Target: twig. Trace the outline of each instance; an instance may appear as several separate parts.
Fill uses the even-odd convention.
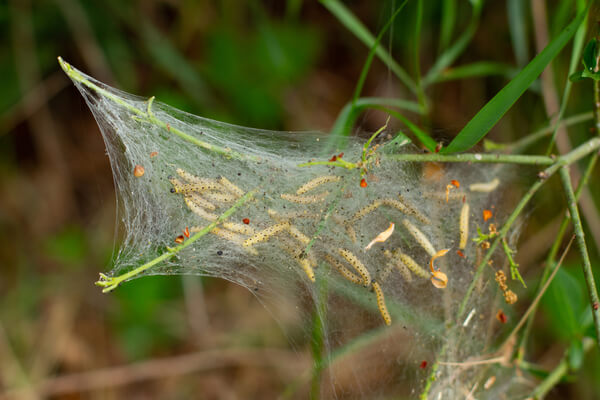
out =
[[[489,154],[487,153],[474,153],[452,154],[451,155],[431,153],[432,154],[398,154],[386,155],[385,157],[392,160],[397,161],[430,162],[440,162],[459,163],[463,162],[478,163],[500,163],[544,165],[553,165],[557,160],[547,156],[523,155]]]
[[[196,372],[236,366],[276,366],[278,371],[285,371],[286,375],[293,376],[306,367],[304,362],[298,360],[298,355],[288,351],[275,349],[250,350],[246,349],[219,349],[165,358],[150,360],[132,364],[61,376],[45,380],[35,385],[35,389],[45,397],[56,396],[69,393],[78,393],[112,387],[123,386],[147,380],[167,378]],[[12,390],[0,394],[0,399],[4,400],[22,398],[23,390]]]
[[[235,212],[240,207],[253,197],[257,190],[256,189],[247,193],[243,196],[230,208],[223,213],[213,222],[198,232],[183,243],[173,248],[168,248],[166,252],[152,260],[135,269],[121,275],[115,277],[111,277],[101,273],[100,279],[95,285],[103,287],[102,293],[106,293],[115,289],[121,283],[128,280],[173,256],[193,243],[211,231]]]
[[[560,362],[550,374],[534,389],[529,398],[537,400],[542,399],[564,376],[569,370],[569,361],[566,353]],[[590,338],[583,338],[583,352],[586,353],[594,346],[594,340]]]
[[[571,217],[578,245],[583,262],[582,267],[588,290],[596,332],[596,340],[600,348],[600,302],[593,274],[590,260],[585,241],[583,229],[581,222],[577,205],[577,201],[574,194],[568,168],[567,166],[563,166],[560,171],[564,191],[567,197],[567,204]]]

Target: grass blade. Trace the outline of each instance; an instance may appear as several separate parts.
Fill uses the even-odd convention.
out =
[[[343,25],[370,49],[375,43],[375,37],[368,30],[352,13],[345,5],[338,0],[321,0],[321,4],[327,8],[339,21]],[[417,93],[416,85],[412,79],[408,74],[391,56],[381,45],[378,45],[375,54],[413,93]]]
[[[444,51],[448,46],[452,38],[453,33],[456,20],[457,7],[456,0],[443,0],[442,5],[442,15],[440,31],[439,50],[440,53]]]
[[[467,124],[443,152],[449,153],[468,150],[483,138],[542,72],[549,63],[555,58],[570,39],[584,19],[587,11],[580,14],[553,40],[512,80],[481,109]]]
[[[524,67],[529,59],[529,43],[526,24],[528,20],[527,9],[527,2],[520,0],[507,0],[507,9],[508,23],[513,50],[516,62],[519,67]]]
[[[494,62],[483,61],[481,62],[476,62],[459,66],[445,70],[436,77],[433,83],[469,78],[495,75],[499,75],[509,77],[516,74],[515,68],[507,64]]]

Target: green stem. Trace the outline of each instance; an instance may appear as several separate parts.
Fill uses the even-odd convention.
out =
[[[563,239],[568,227],[570,219],[570,215],[566,214],[563,218],[554,242],[545,261],[545,267],[538,285],[538,289],[536,292],[542,287],[548,278],[555,264],[557,256],[561,246]],[[532,310],[529,316],[521,338],[517,354],[518,363],[522,361],[525,355],[525,349],[535,316],[537,305],[535,305]],[[599,156],[597,152],[591,156],[586,169],[575,192],[575,199],[578,200],[593,171]]]
[[[350,170],[360,167],[357,163],[348,162],[342,159],[339,158],[335,161],[313,161],[305,163],[299,164],[296,166],[300,167],[304,167],[320,165],[334,166],[344,168]]]
[[[553,165],[557,160],[546,156],[524,155],[507,155],[503,154],[475,153],[451,154],[450,155],[435,153],[430,154],[398,154],[386,155],[385,157],[392,160],[397,161],[426,162],[445,162],[452,163],[456,162],[485,163],[499,163],[522,164],[545,165]]]
[[[529,398],[537,400],[543,399],[548,392],[562,380],[569,370],[569,363],[568,356],[566,353],[555,368],[535,389],[531,394]],[[594,340],[587,338],[583,338],[583,350],[585,354],[590,351],[594,344]]]
[[[103,294],[115,289],[121,283],[145,271],[176,254],[207,234],[230,216],[240,207],[248,201],[252,199],[257,190],[254,190],[247,193],[243,196],[231,207],[222,214],[213,222],[192,236],[185,242],[173,248],[169,248],[165,253],[135,269],[121,275],[114,277],[110,277],[104,274],[100,273],[100,279],[95,285],[103,287]]]
[[[547,168],[539,174],[540,178],[532,185],[519,202],[492,243],[476,270],[475,274],[471,283],[467,290],[459,308],[457,319],[460,319],[464,312],[471,295],[485,267],[499,244],[501,240],[505,238],[512,225],[520,214],[529,201],[537,191],[545,182],[549,178],[561,167],[577,161],[588,154],[596,150],[600,147],[600,138],[593,138],[573,150],[569,153],[558,158],[554,164]]]
[[[590,260],[585,241],[583,227],[581,222],[577,205],[577,201],[574,194],[569,173],[568,166],[563,166],[560,170],[561,180],[562,178],[563,188],[567,197],[567,204],[572,221],[576,237],[583,263],[582,267],[588,290],[596,332],[596,340],[600,348],[600,302],[593,274]]]
[[[229,148],[225,148],[202,141],[162,121],[153,114],[151,107],[154,100],[154,96],[149,99],[146,111],[141,110],[128,102],[93,83],[82,73],[78,70],[74,68],[60,57],[58,57],[58,62],[65,73],[73,80],[91,89],[100,95],[110,100],[123,107],[137,116],[137,120],[150,122],[152,124],[168,131],[197,146],[224,156],[242,160],[249,159],[256,161],[260,160],[255,157],[250,157],[240,153],[236,152]]]
[[[552,134],[554,130],[553,124],[525,136],[521,139],[512,143],[503,144],[501,143],[497,143],[487,140],[484,141],[484,146],[486,150],[507,150],[514,153],[518,153],[521,152],[533,143],[543,138]],[[594,116],[592,112],[587,112],[585,113],[577,114],[568,118],[563,119],[560,123],[566,127],[592,120]]]

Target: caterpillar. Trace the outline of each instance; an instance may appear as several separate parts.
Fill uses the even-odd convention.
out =
[[[397,254],[398,257],[403,264],[416,275],[423,278],[429,279],[431,274],[424,269],[420,266],[408,255],[398,251]]]
[[[233,202],[237,200],[237,197],[234,195],[229,193],[217,192],[211,192],[213,191],[209,192],[203,193],[203,197],[207,198],[210,202],[211,201],[219,203],[229,203]]]
[[[263,230],[256,233],[252,236],[244,241],[243,246],[248,247],[260,242],[268,240],[271,237],[275,235],[280,232],[289,228],[289,222],[282,222],[284,223],[279,223],[271,226]]]
[[[279,243],[279,247],[291,255],[299,264],[306,274],[310,281],[314,283],[316,281],[314,272],[313,267],[316,263],[313,257],[304,255],[305,253],[293,242],[289,238],[285,238]]]
[[[372,212],[378,208],[383,203],[379,200],[374,200],[373,202],[368,205],[363,207],[356,212],[350,219],[347,223],[354,223],[356,222],[368,214]]]
[[[238,245],[243,247],[243,243],[244,241],[242,237],[235,233],[228,230],[215,227],[210,232],[210,233],[227,240],[232,242]],[[190,231],[194,233],[201,231],[204,227],[193,226]],[[245,250],[254,255],[258,255],[258,252],[254,248],[250,247]]]
[[[208,212],[194,202],[192,198],[188,196],[184,196],[184,200],[189,209],[196,214],[201,217],[209,221],[214,221],[219,217],[216,215]]]
[[[360,274],[363,280],[363,283],[365,287],[369,286],[372,279],[370,274],[368,270],[356,256],[348,250],[339,248],[339,253],[349,264],[353,266],[356,271]]]
[[[306,218],[319,219],[320,217],[316,213],[312,213],[306,210],[291,212],[284,214],[280,214],[276,211],[272,209],[268,209],[267,212],[269,216],[279,222],[287,220],[290,220],[298,218]]]
[[[469,216],[470,208],[469,203],[464,203],[461,210],[459,225],[460,240],[459,241],[459,248],[463,250],[467,247],[469,232]]]
[[[300,187],[296,192],[297,195],[301,195],[316,188],[317,187],[324,184],[341,180],[341,177],[337,176],[320,176],[311,180]]]
[[[221,176],[217,178],[217,182],[221,184],[226,190],[233,194],[238,198],[244,195],[246,193],[245,192],[226,178],[222,176]]]
[[[196,191],[197,192],[219,188],[219,184],[217,181],[210,179],[206,179],[200,178],[187,172],[182,169],[178,168],[176,171],[178,175],[189,183],[185,184],[181,184],[175,187],[175,193],[187,193]]]
[[[290,224],[288,228],[288,230],[292,237],[293,237],[302,244],[307,245],[310,243],[310,238],[305,235],[295,226]]]
[[[403,223],[406,228],[414,238],[425,250],[430,256],[434,256],[436,254],[436,250],[426,236],[415,226],[407,219],[403,219]]]
[[[406,201],[402,195],[398,194],[398,197],[400,201],[403,205],[405,207],[409,210],[407,214],[412,215],[418,220],[424,224],[428,226],[431,222],[428,217],[427,217],[421,213],[418,209],[413,206],[407,201]]]
[[[392,321],[386,305],[384,296],[383,291],[380,286],[378,282],[374,281],[372,285],[376,295],[377,303],[380,313],[386,325],[390,326]]]
[[[281,194],[281,198],[288,201],[299,204],[310,204],[320,202],[324,200],[329,194],[327,191],[316,195],[309,196],[305,196],[290,194]]]
[[[394,266],[398,269],[400,273],[407,282],[412,282],[412,276],[410,271],[406,265],[397,258],[397,250],[393,253],[386,249],[384,252],[384,256],[391,260],[390,266]]]
[[[361,285],[363,282],[362,278],[352,272],[341,263],[330,255],[325,253],[325,260],[331,265],[338,270],[341,275],[349,281],[358,285]]]
[[[477,192],[483,192],[488,193],[493,191],[499,186],[500,182],[498,178],[494,178],[492,181],[485,183],[475,183],[470,185],[469,187],[470,191]]]
[[[199,206],[205,209],[211,210],[215,210],[216,206],[207,200],[205,199],[197,193],[192,193],[188,195],[194,203],[195,203]]]
[[[255,234],[255,230],[251,227],[247,225],[231,222],[223,222],[222,227],[236,233],[247,235],[251,235]]]

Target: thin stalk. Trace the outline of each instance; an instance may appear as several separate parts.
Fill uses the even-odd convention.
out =
[[[548,278],[555,263],[558,252],[560,248],[570,220],[571,219],[569,214],[565,214],[562,221],[553,244],[545,261],[545,267],[536,292],[542,287]],[[523,360],[525,353],[525,349],[535,316],[537,305],[536,305],[529,316],[521,338],[517,354],[517,359],[519,363]],[[575,199],[578,200],[593,171],[599,156],[597,152],[591,156],[586,169],[575,192]]]
[[[496,143],[489,140],[484,140],[484,146],[487,151],[498,150],[506,150],[515,153],[520,153],[530,145],[543,138],[552,134],[554,130],[554,127],[552,124],[527,135],[520,139],[512,143]],[[594,119],[594,112],[587,112],[585,113],[577,114],[568,118],[563,119],[560,123],[566,127],[585,122]]]
[[[568,166],[563,166],[560,171],[564,191],[567,197],[567,204],[571,217],[577,241],[583,262],[582,267],[588,290],[596,332],[596,338],[598,346],[600,347],[600,302],[592,270],[591,263],[587,249],[584,236],[583,227],[581,222],[577,205],[577,201],[574,194],[569,173]]]
[[[315,400],[320,398],[321,378],[321,374],[328,363],[323,359],[324,353],[324,341],[325,329],[324,322],[326,319],[327,307],[328,287],[327,280],[319,279],[318,287],[319,296],[315,304],[315,308],[313,314],[313,320],[311,338],[311,351],[313,360],[310,399]]]
[[[417,97],[422,110],[426,112],[427,108],[426,100],[421,77],[420,54],[421,31],[422,27],[423,13],[423,0],[417,0],[416,19],[415,23],[414,42],[414,54],[413,54],[415,66],[415,82],[417,90]]]
[[[450,155],[435,153],[429,154],[398,154],[386,155],[385,157],[392,160],[397,161],[428,162],[442,162],[455,163],[459,162],[482,163],[503,163],[518,164],[541,165],[553,165],[557,160],[546,156],[524,155],[515,155],[476,153],[450,154]]]
[[[504,239],[513,224],[531,198],[544,183],[549,178],[563,166],[571,164],[577,161],[588,154],[596,150],[600,147],[600,138],[593,138],[573,150],[569,153],[558,158],[556,162],[539,174],[539,178],[528,190],[517,205],[492,243],[476,270],[475,274],[471,283],[467,290],[459,308],[457,319],[460,319],[464,312],[471,295],[485,267],[502,239]]]
[[[213,230],[219,224],[224,221],[245,203],[252,199],[257,190],[256,189],[247,193],[236,201],[236,203],[222,214],[213,222],[192,236],[182,244],[172,248],[168,248],[166,252],[152,260],[135,269],[121,275],[114,277],[110,277],[104,274],[100,273],[100,279],[95,285],[103,287],[102,293],[106,293],[112,291],[121,283],[134,277],[158,264],[163,261],[173,256]]]
[[[176,128],[172,127],[158,118],[152,113],[151,107],[155,97],[151,97],[148,101],[147,111],[138,108],[128,102],[93,83],[82,73],[63,60],[60,56],[58,62],[65,73],[73,80],[91,89],[100,95],[123,107],[134,114],[136,119],[140,121],[147,121],[154,125],[162,128],[197,146],[221,155],[237,159],[250,159],[258,161],[255,157],[251,157],[234,151],[228,148],[225,148],[202,141]]]
[[[559,363],[555,368],[535,389],[531,394],[529,398],[537,400],[543,399],[548,392],[562,380],[569,370],[569,365],[568,354],[565,354]],[[595,341],[589,338],[583,338],[583,352],[586,353],[592,349]]]
[[[337,0],[320,0],[321,4],[331,12],[338,20],[343,25],[370,49],[376,39],[371,33],[341,1]],[[413,93],[417,94],[417,89],[415,83],[405,70],[394,60],[384,47],[378,44],[376,51],[378,57]]]

